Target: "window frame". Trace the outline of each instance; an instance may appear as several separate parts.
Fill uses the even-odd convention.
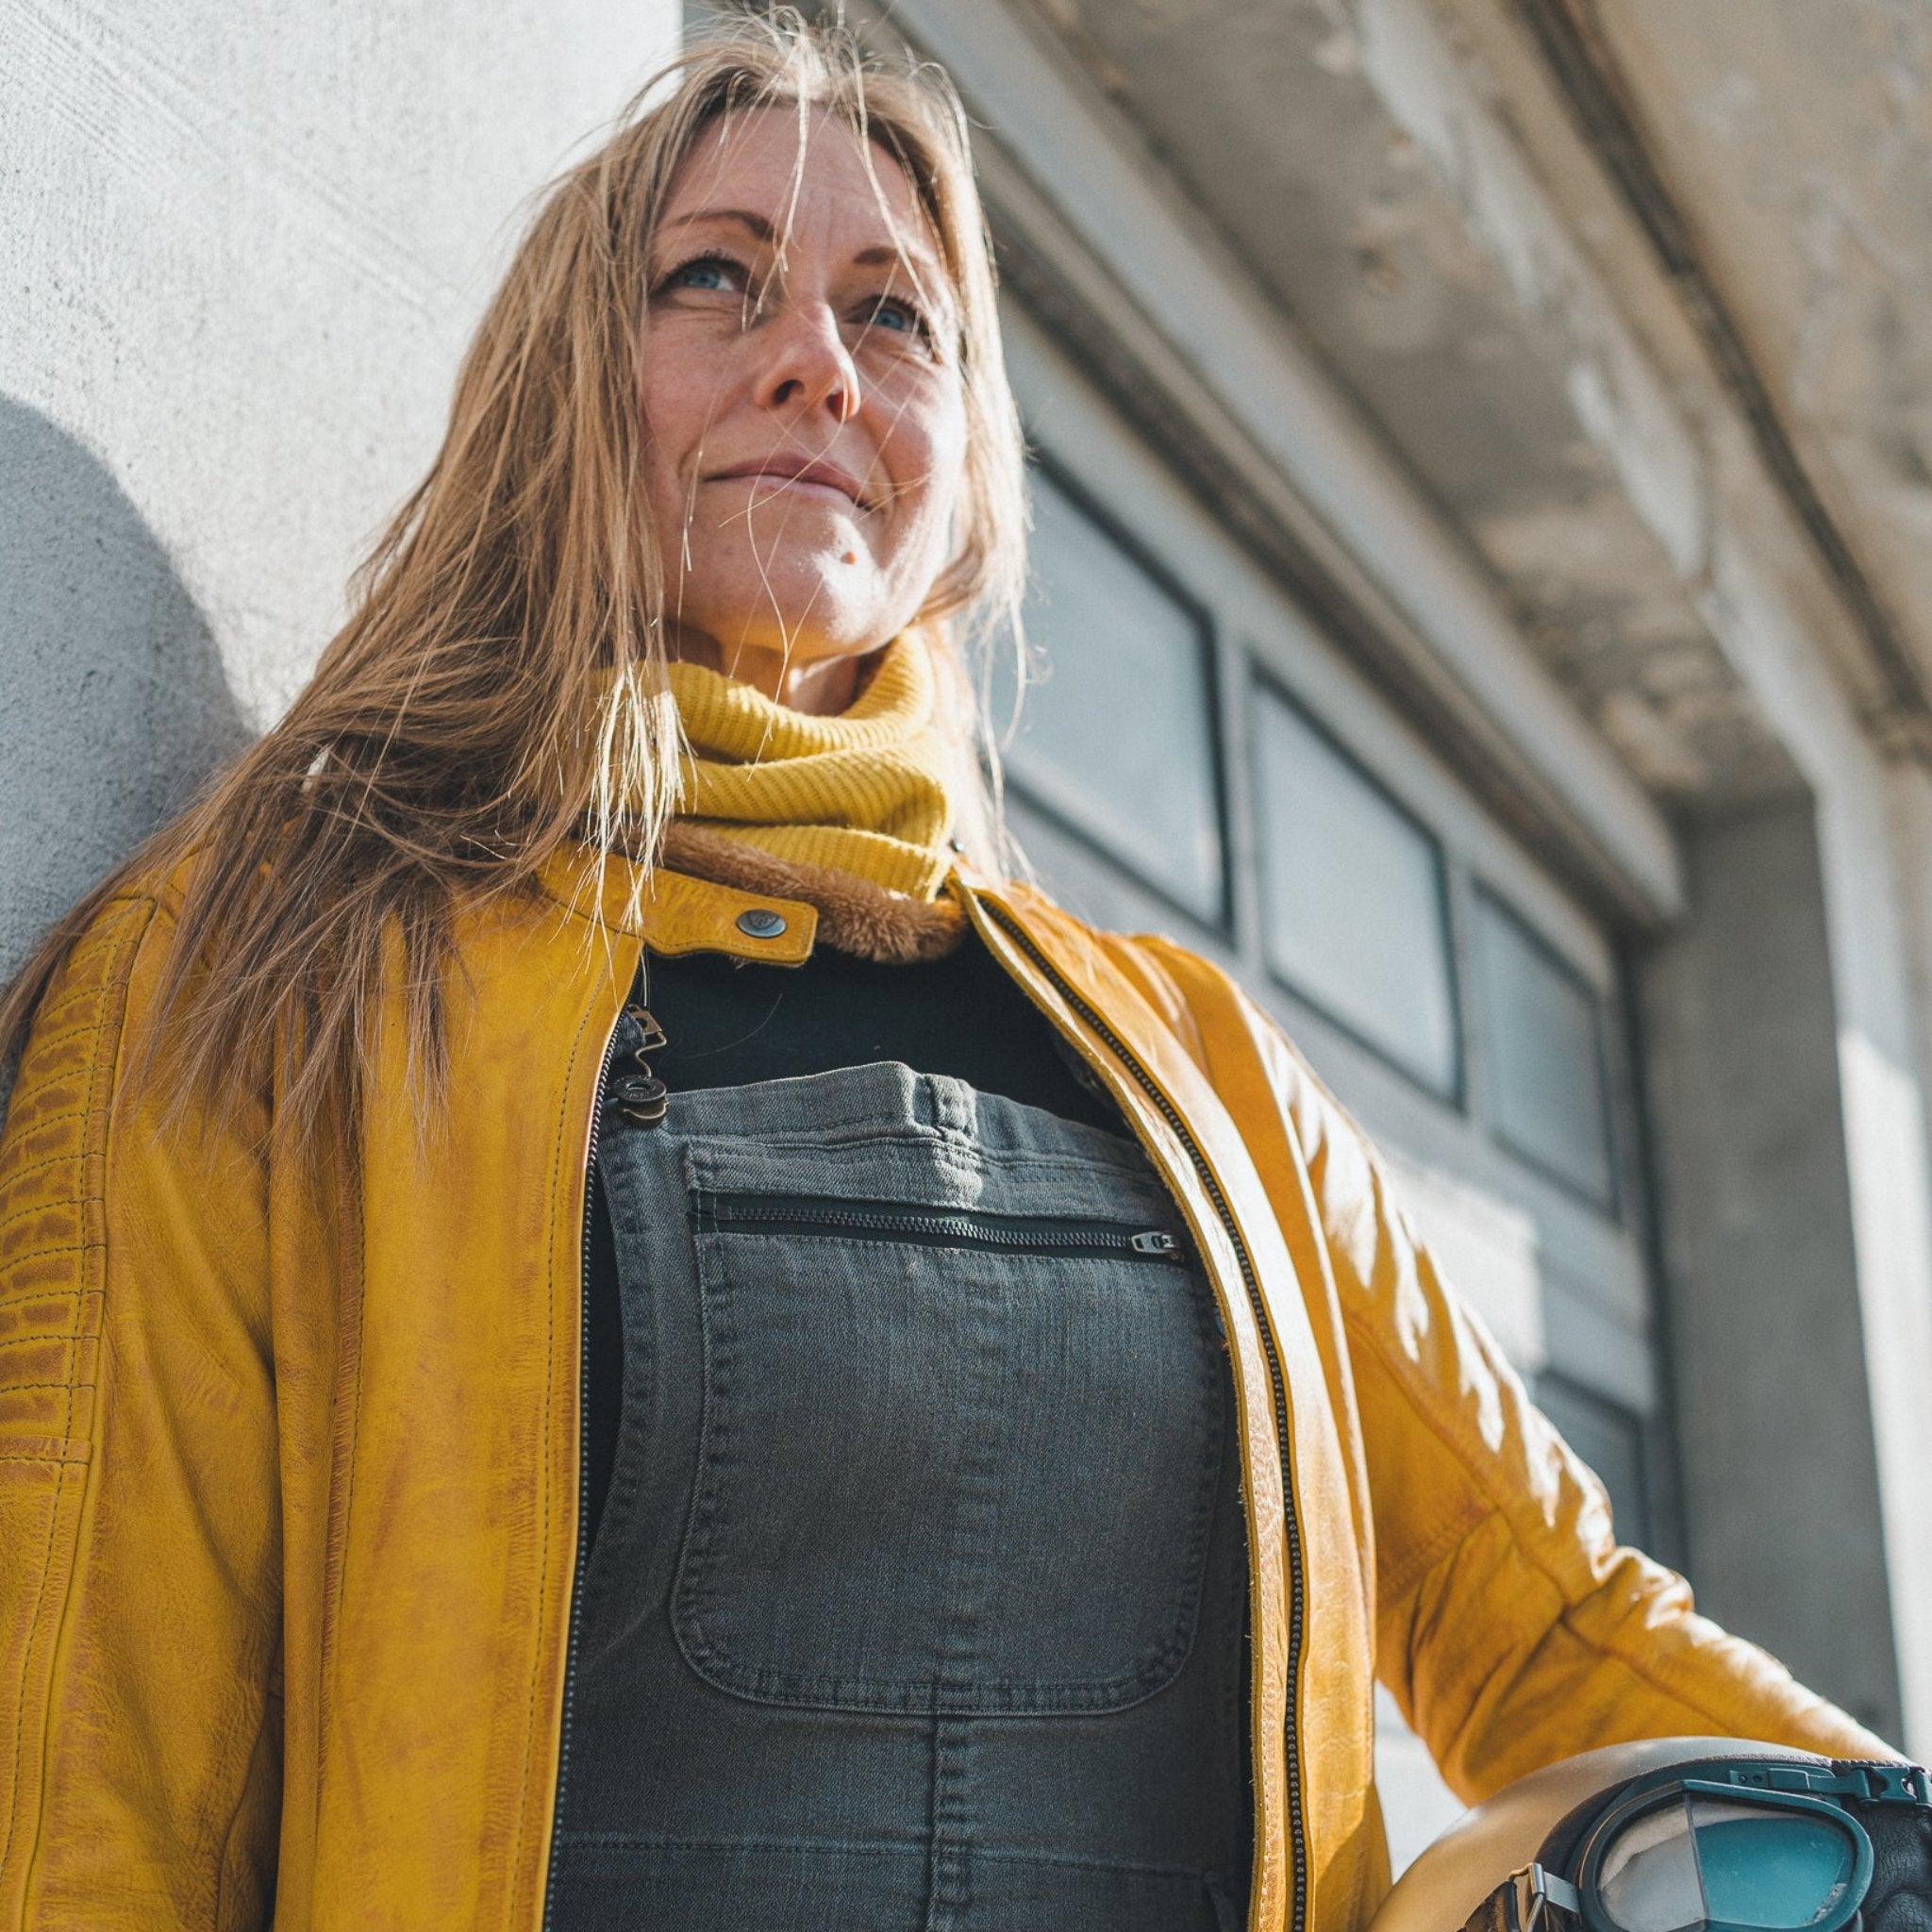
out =
[[[1499,1148],[1584,1207],[1620,1227],[1626,1224],[1625,1197],[1607,1033],[1608,995],[1488,877],[1473,873],[1471,881],[1473,912],[1473,983],[1481,1011],[1487,1117],[1482,1123]],[[1512,926],[1529,949],[1585,995],[1591,1015],[1591,1056],[1597,1078],[1599,1124],[1605,1158],[1606,1191],[1600,1196],[1513,1137],[1504,1125],[1486,972],[1481,953],[1488,941],[1482,927],[1485,918],[1497,916]]]
[[[1041,472],[1061,495],[1190,619],[1194,630],[1206,726],[1210,812],[1219,855],[1213,883],[1216,910],[1211,920],[1174,896],[1168,887],[1134,861],[1130,855],[1075,820],[1015,769],[1007,746],[1000,751],[1003,780],[1032,813],[1119,872],[1197,929],[1231,943],[1235,937],[1235,862],[1229,806],[1228,755],[1224,739],[1219,615],[1200,599],[1043,444],[1029,439],[1026,467]],[[1024,728],[1026,703],[1023,692],[1013,741]],[[1029,555],[1029,586],[1034,572]]]
[[[1382,778],[1290,685],[1251,652],[1246,656],[1247,682],[1252,700],[1247,708],[1249,808],[1253,816],[1254,865],[1258,953],[1269,980],[1424,1096],[1467,1117],[1469,1110],[1470,1041],[1451,878],[1451,852],[1446,841]],[[1451,1023],[1451,1065],[1448,1087],[1441,1089],[1277,966],[1270,944],[1268,842],[1271,835],[1261,805],[1263,758],[1260,739],[1264,705],[1278,701],[1425,842],[1434,861],[1436,920],[1441,944]]]

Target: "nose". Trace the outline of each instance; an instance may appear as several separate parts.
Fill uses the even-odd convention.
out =
[[[808,414],[823,409],[838,424],[855,417],[861,403],[858,373],[832,309],[825,304],[795,305],[787,303],[773,319],[764,336],[772,358],[763,373],[762,387],[767,407],[796,409]]]

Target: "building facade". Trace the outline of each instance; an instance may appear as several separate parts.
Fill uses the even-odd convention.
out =
[[[1911,192],[1932,58],[1878,0],[1852,0],[1828,49],[1811,22],[1744,0],[960,0],[843,9],[883,49],[944,61],[973,109],[1001,257],[1009,353],[1034,453],[1035,577],[1026,618],[1041,663],[1009,753],[1011,822],[1044,882],[1102,923],[1171,931],[1241,974],[1390,1155],[1416,1218],[1551,1414],[1604,1478],[1622,1531],[1688,1571],[1707,1608],[1889,1735],[1932,1750],[1932,1514],[1920,1499],[1918,1407],[1932,1379],[1932,1194],[1924,1096],[1932,1067],[1932,590],[1910,537],[1932,510],[1911,289],[1932,258]],[[520,205],[679,31],[670,5],[383,9],[362,1],[238,34],[227,9],[50,4],[26,15],[0,80],[8,301],[0,315],[0,966],[294,691],[340,609],[347,570],[432,453],[452,371]],[[1387,1709],[1384,1799],[1401,1857],[1454,1808]]]
[[[1913,1437],[1932,1349],[1925,1127],[1925,604],[1898,555],[1898,523],[1925,509],[1847,464],[1884,421],[1822,424],[1824,381],[1777,358],[1777,307],[1706,233],[1751,216],[1761,246],[1793,245],[1763,204],[1802,223],[1798,186],[1825,168],[1906,286],[1931,258],[1904,188],[1844,126],[1876,85],[1893,88],[1892,147],[1924,164],[1924,46],[1854,6],[1828,69],[1842,104],[1796,84],[1818,26],[1724,0],[1436,0],[899,3],[890,27],[949,66],[977,117],[1005,274],[1014,366],[1037,460],[1034,633],[1045,663],[1012,751],[1013,818],[1047,882],[1105,923],[1174,930],[1244,976],[1393,1158],[1413,1212],[1554,1418],[1604,1478],[1621,1531],[1688,1571],[1706,1607],[1884,1731],[1926,1750],[1932,1712],[1922,1606],[1932,1549]],[[1384,1795],[1400,1860],[1454,1808],[1386,1707]],[[1869,288],[1809,321],[1819,365],[1910,345]],[[1745,178],[1674,134],[1732,118],[1757,142],[1763,173]]]

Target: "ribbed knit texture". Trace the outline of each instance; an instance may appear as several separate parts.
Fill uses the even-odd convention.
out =
[[[683,764],[679,817],[696,826],[788,862],[844,873],[887,891],[926,902],[936,898],[951,865],[952,804],[947,789],[948,750],[934,722],[935,679],[924,641],[910,631],[888,645],[867,690],[846,712],[826,718],[795,712],[752,687],[693,664],[672,663],[668,679],[691,752]]]

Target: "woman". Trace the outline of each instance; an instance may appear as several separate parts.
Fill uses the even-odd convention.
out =
[[[1168,941],[1099,935],[1005,879],[962,649],[1014,601],[1023,525],[1021,460],[961,117],[940,79],[868,74],[841,43],[782,22],[709,42],[545,203],[464,365],[445,447],[377,556],[357,612],[284,722],[52,936],[0,1015],[25,1050],[0,1158],[1,1924],[44,1926],[782,1926],[1358,1927],[1387,1885],[1371,1761],[1377,1674],[1468,1797],[1572,1751],[1642,1735],[1725,1731],[1860,1756],[1883,1747],[1759,1654],[1694,1616],[1682,1582],[1613,1541],[1603,1499],[1430,1265],[1361,1139],[1268,1021],[1219,971]]]

